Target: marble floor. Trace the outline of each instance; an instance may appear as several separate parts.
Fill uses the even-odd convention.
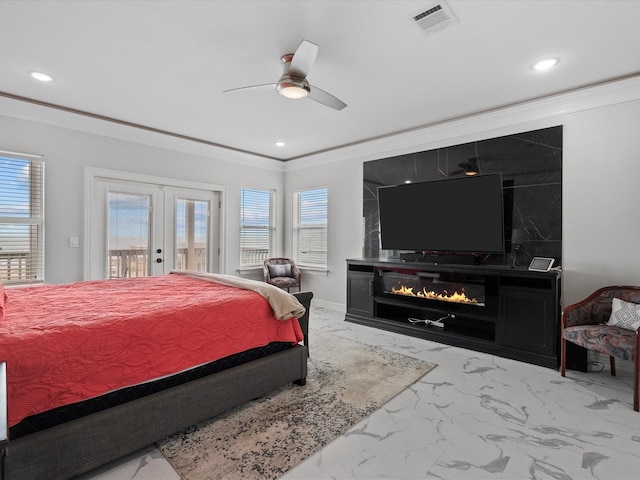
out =
[[[640,414],[632,410],[632,369],[619,360],[617,377],[612,378],[607,370],[586,373],[569,371],[564,379],[554,370],[344,322],[344,313],[320,307],[312,307],[310,324],[313,328],[436,363],[438,367],[332,443],[285,475],[283,479],[368,479],[372,478],[411,479],[433,478],[438,479],[639,479],[640,473]],[[155,448],[151,447],[80,478],[87,480],[135,479],[140,480],[171,480],[180,478]]]

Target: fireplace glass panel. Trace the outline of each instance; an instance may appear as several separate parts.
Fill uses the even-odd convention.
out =
[[[451,303],[484,307],[486,302],[484,278],[470,275],[441,272],[422,272],[409,274],[398,271],[386,271],[381,271],[385,294],[419,298],[429,300],[442,301]]]

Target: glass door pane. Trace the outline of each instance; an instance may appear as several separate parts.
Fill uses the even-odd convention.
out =
[[[152,200],[151,195],[126,193],[109,191],[108,196],[107,270],[108,278],[119,278],[148,276],[150,271],[151,225],[151,210]]]
[[[174,264],[176,269],[189,270],[204,272],[208,271],[209,202],[177,198],[176,202],[175,223],[175,259]]]

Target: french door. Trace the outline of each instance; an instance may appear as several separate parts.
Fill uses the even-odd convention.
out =
[[[220,201],[218,192],[172,187],[165,187],[165,249],[169,254],[169,258],[165,257],[164,263],[166,269],[168,265],[176,269],[215,272],[219,272],[219,247],[218,243],[219,205]]]
[[[160,275],[174,269],[183,269],[213,272],[219,271],[219,251],[218,238],[220,193],[216,191],[176,187],[143,182],[97,177],[93,181],[93,205],[91,217],[92,226],[90,248],[90,279],[118,278]]]

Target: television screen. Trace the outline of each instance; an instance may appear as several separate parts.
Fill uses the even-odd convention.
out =
[[[378,188],[378,199],[382,248],[389,250],[404,250],[441,252],[504,253],[503,201],[502,176],[498,174],[493,174],[384,187]]]

